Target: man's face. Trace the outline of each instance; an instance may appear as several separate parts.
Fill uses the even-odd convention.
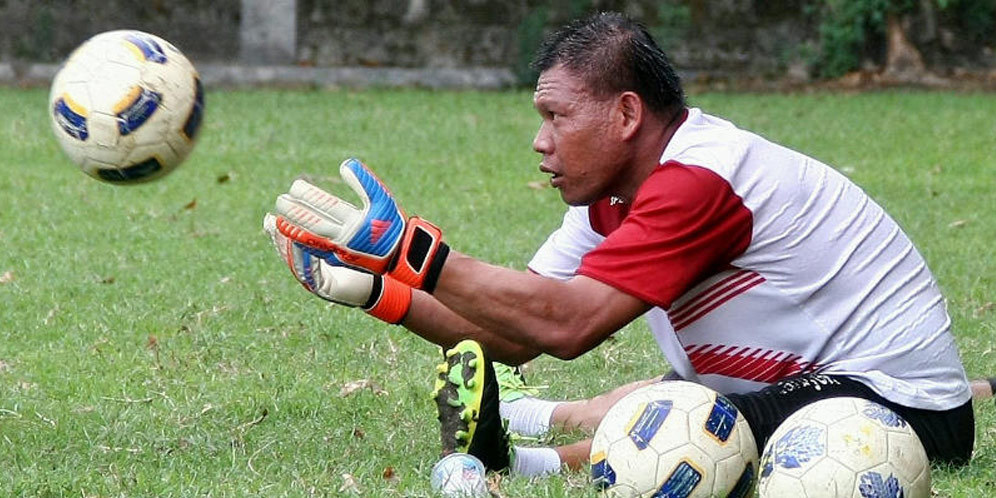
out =
[[[550,185],[560,190],[563,200],[570,205],[583,205],[591,203],[610,194],[619,181],[624,162],[620,153],[623,144],[609,133],[613,99],[598,99],[588,90],[583,81],[560,64],[545,71],[540,75],[534,95],[534,105],[543,120],[533,143],[533,149],[544,156],[539,170],[552,174]]]

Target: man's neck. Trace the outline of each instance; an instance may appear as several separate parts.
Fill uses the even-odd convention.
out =
[[[630,182],[615,196],[628,203],[634,198],[638,189],[659,165],[663,153],[676,131],[684,121],[687,114],[687,109],[681,108],[666,120],[653,120],[646,129],[638,138],[634,145],[636,149],[632,162],[633,166]]]

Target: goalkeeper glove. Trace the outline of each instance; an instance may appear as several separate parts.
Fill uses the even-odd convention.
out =
[[[276,202],[276,227],[285,236],[312,249],[331,255],[342,264],[386,275],[412,287],[432,292],[449,251],[437,227],[418,217],[406,218],[404,212],[399,208],[390,192],[368,168],[357,159],[348,159],[340,165],[340,176],[362,199],[361,209],[303,180],[295,180],[287,194],[280,195]]]
[[[328,301],[352,307],[359,307],[369,314],[389,323],[396,324],[402,321],[410,308],[412,297],[412,291],[410,287],[392,278],[360,271],[342,266],[333,256],[325,257],[314,254],[301,245],[286,237],[276,229],[276,217],[268,213],[264,218],[263,227],[270,237],[278,254],[287,264],[295,278],[310,292]]]

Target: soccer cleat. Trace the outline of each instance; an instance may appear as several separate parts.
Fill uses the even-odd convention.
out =
[[[499,398],[501,402],[512,402],[527,396],[532,397],[538,396],[540,389],[547,386],[528,386],[519,367],[515,367],[496,362],[493,365],[499,389]]]
[[[486,358],[480,345],[472,340],[464,340],[445,353],[445,361],[436,367],[437,374],[433,396],[437,406],[441,428],[442,455],[457,452],[469,453],[482,461],[488,470],[499,471],[509,468],[510,452],[508,437],[499,413],[499,401],[498,384],[492,362]]]

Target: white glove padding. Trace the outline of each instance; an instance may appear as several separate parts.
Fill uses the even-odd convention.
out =
[[[277,228],[282,234],[312,250],[317,251],[329,262],[346,265],[389,276],[410,286],[432,292],[449,251],[438,227],[418,217],[407,218],[385,185],[364,165],[357,159],[348,159],[340,165],[339,172],[344,181],[361,199],[361,209],[304,180],[295,181],[288,192],[276,198]]]
[[[280,256],[287,264],[295,278],[308,290],[321,298],[340,304],[357,307],[367,304],[374,286],[374,275],[354,270],[341,266],[334,266],[304,250],[302,246],[287,238],[276,229],[275,216],[268,213],[263,220],[264,230],[269,234],[276,250]]]
[[[337,261],[333,256],[327,260],[310,253],[300,244],[286,237],[276,229],[276,217],[268,212],[263,221],[263,228],[270,237],[279,256],[285,261],[295,278],[308,290],[317,296],[335,303],[353,307],[360,307],[372,315],[390,323],[399,323],[407,312],[411,301],[411,290],[408,286],[381,276],[336,265]]]

